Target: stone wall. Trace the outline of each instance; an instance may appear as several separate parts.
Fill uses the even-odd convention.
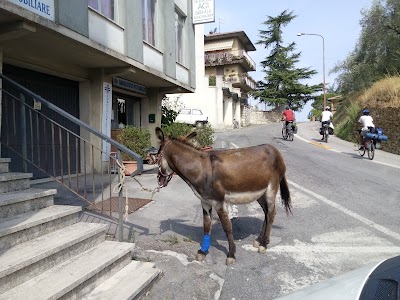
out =
[[[250,115],[251,124],[265,124],[273,122],[279,122],[281,118],[281,113],[276,112],[264,111],[259,111],[251,110]]]
[[[383,134],[388,136],[388,141],[381,143],[383,151],[389,152],[395,154],[400,155],[400,108],[370,108],[371,116],[373,117],[375,126],[385,129]]]

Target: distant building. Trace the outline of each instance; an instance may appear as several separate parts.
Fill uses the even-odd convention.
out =
[[[256,83],[248,73],[256,70],[256,65],[247,53],[250,51],[255,51],[256,49],[246,34],[242,31],[223,33],[211,33],[204,36],[204,27],[196,25],[195,29],[196,61],[196,92],[193,94],[183,94],[180,98],[186,107],[195,107],[200,108],[208,114],[210,123],[217,129],[224,128],[232,128],[234,120],[238,121],[240,125],[247,125],[250,123],[249,116],[246,116],[246,107],[248,107],[248,93],[256,88]]]

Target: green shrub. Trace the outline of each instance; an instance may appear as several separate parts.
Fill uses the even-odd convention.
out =
[[[151,145],[150,139],[151,135],[149,129],[145,128],[136,127],[131,125],[127,125],[122,129],[118,133],[116,137],[117,141],[142,157],[146,157],[146,151]],[[126,154],[122,152],[122,160],[133,160]]]
[[[173,124],[162,126],[162,127],[164,134],[167,137],[171,137],[176,138],[181,136],[185,136],[192,132],[193,127],[190,125],[182,123],[171,123]]]
[[[210,124],[204,125],[200,127],[195,128],[190,125],[182,123],[173,123],[163,127],[163,131],[166,137],[171,137],[176,138],[182,136],[186,136],[195,130],[197,134],[195,141],[197,146],[202,147],[211,146],[213,143],[213,136],[214,132],[215,132],[213,128]]]
[[[196,129],[197,134],[196,139],[196,140],[201,148],[202,147],[211,146],[213,143],[213,135],[215,131],[211,125],[212,124],[206,124],[208,125],[203,125],[203,126]]]
[[[356,124],[360,110],[360,109],[359,105],[355,102],[350,102],[349,105],[346,110],[346,116],[345,116],[343,121],[338,125],[336,131],[336,135],[340,138],[349,141],[356,141],[356,137],[358,136],[355,132]]]

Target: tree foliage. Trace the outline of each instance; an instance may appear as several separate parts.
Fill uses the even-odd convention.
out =
[[[369,87],[375,82],[389,75],[398,75],[400,70],[400,1],[396,0],[383,0],[379,1],[375,1],[370,9],[362,11],[363,18],[360,22],[361,28],[361,33],[355,48],[347,57],[344,61],[337,64],[331,73],[340,73],[337,80],[340,91],[346,93],[361,91]]]
[[[257,82],[257,88],[253,95],[253,97],[277,110],[287,104],[295,111],[301,110],[307,102],[314,98],[314,93],[323,89],[323,84],[315,85],[309,85],[301,83],[302,80],[309,79],[318,72],[309,68],[296,68],[296,65],[299,61],[301,53],[295,51],[296,44],[293,42],[288,45],[284,45],[282,28],[291,22],[296,16],[286,10],[274,18],[270,16],[263,24],[268,28],[265,30],[259,30],[259,36],[261,39],[256,43],[263,45],[265,49],[270,49],[270,53],[261,63],[265,75],[264,80]]]
[[[167,126],[172,124],[176,119],[176,118],[181,110],[184,106],[182,101],[180,100],[180,96],[171,96],[169,97],[164,97],[162,100],[162,112],[161,125],[163,126]]]

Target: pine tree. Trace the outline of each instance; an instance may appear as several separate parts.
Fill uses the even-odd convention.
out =
[[[318,72],[309,68],[295,68],[298,62],[301,54],[300,52],[294,53],[296,44],[293,42],[286,46],[283,43],[282,27],[288,25],[296,16],[286,10],[276,17],[270,17],[262,24],[267,26],[267,30],[259,30],[259,36],[261,39],[256,43],[263,45],[267,49],[271,48],[270,53],[261,64],[265,75],[264,80],[257,82],[257,90],[252,94],[255,98],[276,109],[280,109],[287,104],[295,111],[301,110],[307,102],[313,99],[313,94],[322,90],[323,84],[309,86],[309,85],[301,83],[302,80],[310,78]]]

